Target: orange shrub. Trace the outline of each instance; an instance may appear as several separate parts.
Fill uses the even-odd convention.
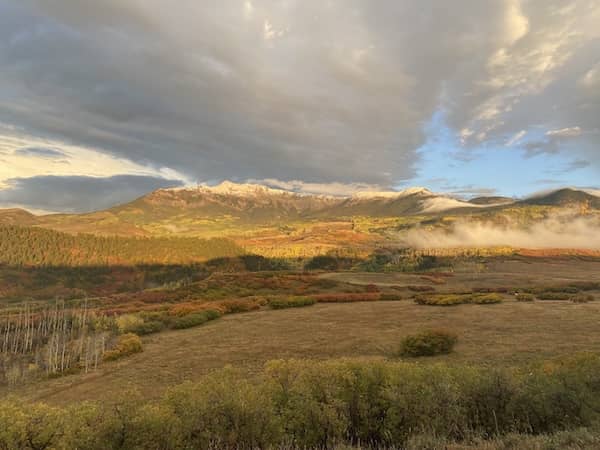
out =
[[[217,307],[222,308],[224,314],[236,313],[254,311],[260,309],[261,306],[267,303],[266,299],[258,298],[254,298],[250,299],[239,299],[229,300],[218,302]]]
[[[168,314],[172,316],[183,316],[206,309],[206,303],[197,303],[188,302],[186,303],[181,303],[173,305],[169,309]]]

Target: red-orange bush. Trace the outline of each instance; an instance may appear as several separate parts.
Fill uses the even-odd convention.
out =
[[[365,291],[369,293],[376,293],[380,292],[380,291],[377,285],[373,284],[369,284],[365,286]]]
[[[206,304],[197,302],[194,303],[190,302],[182,303],[176,304],[170,307],[168,313],[172,316],[185,316],[185,315],[204,310],[206,309]]]
[[[261,306],[266,304],[268,302],[262,298],[254,298],[252,299],[239,299],[229,300],[218,302],[217,306],[220,309],[222,309],[224,314],[236,313],[254,311],[260,309]]]

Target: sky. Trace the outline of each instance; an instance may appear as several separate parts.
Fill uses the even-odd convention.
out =
[[[180,0],[176,3],[159,0],[0,0],[0,207],[22,207],[35,211],[90,211],[125,202],[157,188],[226,181],[255,182],[309,192],[348,194],[358,190],[384,190],[418,186],[459,196],[497,195],[520,196],[564,186],[600,187],[600,0],[377,0]]]

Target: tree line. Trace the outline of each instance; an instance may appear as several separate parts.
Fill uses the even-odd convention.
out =
[[[14,385],[41,375],[52,376],[75,370],[82,370],[86,372],[96,369],[109,345],[112,337],[111,323],[105,317],[96,315],[94,311],[88,308],[87,301],[76,307],[66,307],[64,300],[35,307],[28,303],[23,304],[17,309],[10,310],[0,317],[0,385]]]
[[[87,234],[78,234],[74,235],[36,227],[26,227],[7,225],[0,225],[0,263],[19,266],[81,266],[104,265],[153,264],[182,264],[208,260],[213,258],[238,256],[245,252],[231,240],[223,238],[202,239],[183,237],[134,237],[98,236]]]

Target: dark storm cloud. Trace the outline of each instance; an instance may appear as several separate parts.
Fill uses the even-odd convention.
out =
[[[26,208],[61,212],[85,212],[105,208],[137,198],[148,192],[160,188],[181,186],[180,181],[143,176],[123,175],[103,178],[76,176],[59,177],[55,176],[41,176],[8,180],[8,188],[0,190],[0,205],[21,205]]]
[[[304,1],[183,0],[175,4],[157,0],[136,1],[130,0],[0,0],[0,123],[16,125],[22,133],[96,149],[152,167],[174,169],[194,180],[275,178],[311,182],[359,182],[387,186],[412,177],[418,157],[416,150],[424,142],[423,125],[442,107],[453,130],[463,135],[467,149],[482,142],[497,142],[533,126],[555,129],[578,126],[586,133],[573,138],[575,155],[599,167],[598,134],[589,133],[600,115],[600,80],[599,37],[595,23],[600,10],[597,0],[580,0],[566,4],[558,0],[459,0],[449,4],[436,0],[367,2],[360,0]],[[541,145],[536,151],[554,151]]]

